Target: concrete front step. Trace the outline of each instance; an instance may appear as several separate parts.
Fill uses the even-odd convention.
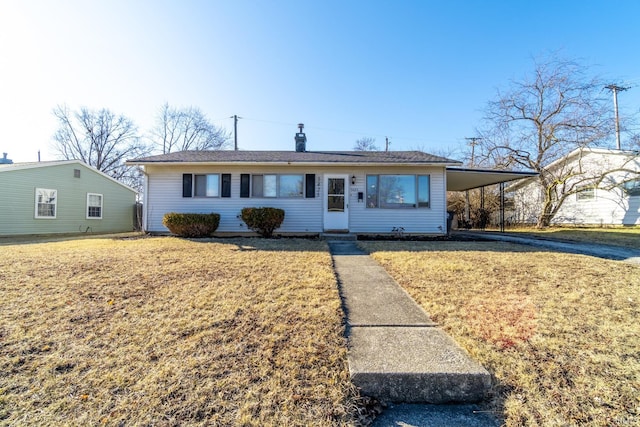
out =
[[[329,241],[334,241],[338,242],[343,241],[348,242],[352,242],[357,240],[357,235],[348,233],[321,233],[320,237],[324,240]]]
[[[372,396],[384,401],[399,402],[425,402],[429,403],[478,402],[484,399],[491,386],[491,375],[480,365],[474,361],[445,333],[437,327],[403,327],[354,327],[350,329],[349,344],[349,367],[352,381],[365,395]]]

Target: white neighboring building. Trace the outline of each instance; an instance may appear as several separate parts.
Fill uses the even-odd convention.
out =
[[[558,225],[640,225],[640,153],[636,151],[628,151],[592,148],[581,148],[575,150],[566,156],[550,164],[547,168],[556,176],[571,176],[562,186],[565,193],[569,194],[550,223]],[[536,223],[544,198],[543,190],[537,178],[527,178],[510,186],[504,191],[512,193],[514,205],[513,211],[510,216],[510,221],[514,223]]]

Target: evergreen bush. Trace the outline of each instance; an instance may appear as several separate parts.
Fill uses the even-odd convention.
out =
[[[241,217],[249,229],[253,230],[263,237],[267,238],[272,237],[274,231],[281,226],[285,216],[284,210],[278,208],[266,207],[257,208],[250,207],[246,208],[243,208],[241,212]]]
[[[218,227],[220,219],[220,215],[216,213],[203,214],[197,213],[172,213],[164,214],[163,221],[163,225],[168,228],[170,232],[182,237],[207,237],[212,235]]]

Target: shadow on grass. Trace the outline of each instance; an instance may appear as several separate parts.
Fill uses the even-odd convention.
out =
[[[121,233],[69,233],[49,234],[27,235],[4,235],[0,236],[0,246],[37,244],[55,242],[90,239],[133,239],[149,237],[141,232],[123,232]]]
[[[265,238],[253,236],[240,237],[238,236],[228,237],[190,238],[183,239],[200,244],[226,244],[236,246],[239,251],[258,251],[281,252],[330,252],[326,242],[317,236],[291,237],[284,237],[280,236],[272,238]],[[165,236],[165,237],[182,239],[183,238]]]

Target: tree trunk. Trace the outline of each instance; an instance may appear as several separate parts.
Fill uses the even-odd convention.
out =
[[[549,226],[551,221],[553,218],[553,204],[551,200],[544,200],[543,205],[537,221],[536,228],[544,228]]]

